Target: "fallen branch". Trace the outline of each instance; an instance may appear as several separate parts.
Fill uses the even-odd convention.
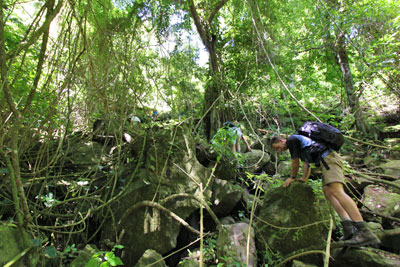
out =
[[[301,252],[294,255],[290,256],[279,262],[276,266],[277,267],[282,266],[289,261],[294,259],[297,258],[308,255],[317,254],[321,254],[325,256],[326,256],[325,251],[319,250],[311,250],[309,251]]]
[[[386,184],[396,188],[400,189],[400,185],[394,182],[389,181],[377,178],[374,178],[362,172],[357,171],[353,170],[354,172],[355,173],[368,180],[375,182]]]
[[[190,198],[195,200],[204,206],[218,227],[222,226],[220,221],[216,215],[205,201],[193,195],[188,194],[184,193],[179,193],[181,194],[176,194],[169,196],[162,200],[161,201],[162,205],[163,204],[173,199],[182,197],[185,198]]]
[[[398,218],[386,215],[380,213],[375,211],[366,210],[362,209],[364,210],[360,210],[363,212],[379,216],[386,219],[398,222],[400,222],[400,219]]]
[[[397,180],[400,178],[390,175],[381,173],[365,172],[361,172],[361,173],[374,176],[379,176],[392,179],[393,180]],[[358,172],[360,171],[355,171]]]

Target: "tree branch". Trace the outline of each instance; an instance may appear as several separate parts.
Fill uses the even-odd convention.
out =
[[[201,235],[199,234],[201,233],[189,225],[186,221],[173,212],[162,206],[158,203],[151,201],[142,201],[129,208],[124,214],[121,218],[118,223],[118,225],[121,225],[122,221],[126,218],[126,216],[136,209],[146,207],[152,207],[160,210],[166,213],[190,231],[197,235]]]
[[[207,41],[207,36],[205,27],[202,25],[201,21],[202,21],[198,13],[194,4],[193,0],[188,0],[188,1],[190,12],[194,21],[195,25],[204,45],[208,48],[209,45]]]
[[[44,25],[43,31],[43,35],[40,53],[36,70],[36,74],[34,80],[33,85],[26,102],[24,110],[22,112],[22,116],[27,112],[29,108],[37,89],[37,88],[41,75],[47,48],[50,27],[50,23]],[[45,4],[47,7],[46,22],[52,16],[54,4],[54,0],[50,0]]]
[[[229,0],[222,0],[217,3],[217,4],[213,9],[207,21],[208,21],[209,24],[211,24],[214,18],[218,12]]]
[[[25,42],[21,43],[13,50],[9,52],[6,56],[6,60],[8,60],[18,55],[22,50],[26,49],[35,43],[50,25],[53,20],[57,15],[61,9],[61,8],[63,4],[63,0],[59,0],[59,1],[56,7],[52,11],[52,12],[47,15],[46,14],[46,19],[42,26],[36,31],[32,33],[31,37]],[[49,0],[49,1],[44,4],[48,5],[49,2],[55,0]]]

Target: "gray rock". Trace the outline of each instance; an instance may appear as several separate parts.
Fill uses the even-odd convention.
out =
[[[367,209],[373,212],[377,212],[386,216],[390,216],[394,217],[400,214],[400,195],[395,193],[391,193],[383,187],[374,185],[370,185],[365,188],[364,191],[363,203]]]
[[[385,174],[400,178],[400,160],[392,160],[380,165],[379,167],[383,170]]]
[[[120,243],[125,246],[124,251],[128,252],[121,258],[126,266],[134,266],[146,250],[151,249],[163,254],[175,248],[177,244],[177,238],[183,226],[167,212],[171,211],[183,220],[187,219],[201,204],[187,195],[198,197],[202,194],[206,202],[210,202],[213,178],[210,180],[211,170],[204,167],[196,160],[195,143],[189,130],[185,125],[171,125],[165,128],[153,129],[152,137],[145,143],[146,158],[144,167],[136,173],[132,172],[126,177],[127,183],[125,193],[111,206],[114,216],[114,221],[110,218],[106,225],[111,226],[104,229],[102,239],[113,239],[117,235],[120,239]],[[206,185],[210,181],[209,186],[200,191],[199,184]],[[175,196],[165,201],[163,200],[174,195]]]
[[[252,227],[249,227],[249,224],[242,222],[239,223],[224,225],[219,229],[218,242],[218,246],[217,250],[220,259],[230,259],[226,262],[228,266],[235,266],[234,263],[239,263],[246,264],[246,266],[252,267],[256,266],[256,252],[254,236],[254,231]],[[247,245],[249,239],[249,254],[247,257]],[[250,237],[249,234],[249,228],[250,230]]]
[[[150,265],[156,267],[165,267],[167,266],[164,261],[161,255],[155,251],[150,249],[149,249],[145,251],[145,252],[139,260],[135,267],[145,267]]]
[[[213,182],[212,208],[216,215],[221,217],[226,216],[231,213],[233,209],[241,199],[244,193],[243,189],[234,184],[229,181],[217,179]]]
[[[385,267],[400,266],[400,255],[373,248],[369,248],[363,247],[361,248],[354,248],[336,249],[332,249],[331,253],[333,260],[331,262],[330,266],[335,267],[349,266],[354,267]]]
[[[260,150],[253,149],[253,150],[244,154],[245,159],[243,169],[248,172],[251,173],[255,173],[260,172],[260,171],[264,165],[268,163],[271,159],[270,155],[264,151]]]

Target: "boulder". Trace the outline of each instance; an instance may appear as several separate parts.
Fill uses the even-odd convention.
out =
[[[65,149],[65,155],[66,153],[65,161],[72,166],[75,171],[81,172],[93,170],[97,170],[101,163],[102,158],[106,153],[104,147],[100,144],[96,142],[89,141],[84,143],[71,140]]]
[[[253,267],[257,266],[256,259],[256,253],[254,231],[252,227],[249,227],[248,223],[241,222],[228,225],[222,225],[219,231],[218,239],[217,244],[218,244],[217,251],[219,259],[224,259],[225,263],[229,266],[236,266],[239,262],[246,266]],[[247,246],[249,240],[249,255],[247,255]],[[249,234],[249,229],[250,231],[250,237]]]
[[[400,160],[391,160],[381,165],[380,164],[379,168],[382,169],[385,174],[388,175],[395,177],[400,178]]]
[[[381,241],[381,243],[380,248],[389,251],[396,252],[400,252],[400,228],[398,227],[396,228],[383,230],[381,226],[380,228],[376,229],[372,229],[377,236],[378,236]]]
[[[256,173],[260,172],[264,165],[266,165],[271,159],[270,155],[264,151],[260,150],[253,149],[253,150],[244,154],[244,159],[243,170],[250,173]]]
[[[145,251],[145,252],[139,260],[135,266],[136,267],[142,267],[151,266],[149,265],[156,267],[165,267],[167,266],[164,261],[161,255],[155,251],[150,249],[149,249]]]
[[[292,265],[291,267],[317,267],[316,265],[312,264],[303,263],[303,262],[297,260],[293,260]]]
[[[363,203],[367,209],[373,212],[376,212],[385,216],[390,216],[395,217],[400,214],[400,195],[395,193],[391,193],[382,186],[371,185],[364,188]]]
[[[255,223],[257,248],[260,251],[270,250],[274,254],[278,254],[285,257],[299,249],[306,250],[320,250],[325,248],[329,225],[330,211],[328,203],[323,196],[321,191],[315,193],[310,185],[300,182],[294,182],[288,188],[281,187],[266,189],[265,197],[259,210],[257,210],[257,219]],[[320,265],[323,258],[319,255],[301,257],[302,262]]]
[[[290,177],[291,173],[291,161],[280,161],[278,165],[278,173],[283,177]]]
[[[199,208],[199,203],[191,196],[198,197],[202,196],[206,202],[210,202],[212,183],[201,192],[198,184],[206,185],[210,178],[211,171],[200,164],[196,158],[195,143],[190,130],[181,123],[160,128],[153,128],[151,138],[146,139],[144,151],[147,151],[142,167],[137,173],[133,168],[130,174],[125,173],[126,182],[124,194],[110,207],[114,215],[106,224],[112,226],[104,228],[102,239],[114,240],[117,236],[120,244],[124,245],[124,250],[128,252],[121,259],[128,266],[134,266],[146,250],[151,249],[163,255],[176,247],[178,234],[183,226],[172,215],[170,211],[183,220]]]
[[[234,208],[241,199],[244,193],[243,189],[226,180],[215,179],[213,186],[212,193],[213,191],[212,200],[212,209],[217,216],[221,217],[226,216],[231,213]]]
[[[270,146],[270,138],[267,136],[265,135],[255,141],[251,143],[251,148],[254,149],[267,151],[272,152],[272,150]]]
[[[30,248],[29,253],[23,251],[28,248],[23,245],[23,234],[15,226],[11,225],[4,224],[0,224],[0,266],[4,266],[16,257],[20,256],[20,259],[13,264],[12,267],[36,266],[39,262],[39,256],[35,250]],[[31,238],[29,246],[33,247],[33,243]]]
[[[400,256],[397,254],[373,248],[362,247],[360,248],[331,249],[331,254],[332,258],[331,262],[329,266],[336,267],[348,266],[355,267],[379,267],[400,266]]]
[[[232,159],[227,158],[223,158],[217,165],[215,169],[214,175],[219,179],[231,181],[234,181],[238,175],[239,171],[238,167],[238,162],[236,159],[230,158]]]

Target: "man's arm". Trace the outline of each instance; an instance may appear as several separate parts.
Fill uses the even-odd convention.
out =
[[[303,165],[303,177],[299,180],[306,182],[307,182],[307,181],[309,177],[311,172],[311,168],[310,165],[304,162]]]
[[[248,151],[251,151],[251,148],[249,144],[243,134],[241,137],[243,141],[246,145],[248,149]]]
[[[285,181],[284,186],[285,187],[289,186],[295,179],[297,176],[299,168],[299,161],[300,161],[298,157],[297,158],[293,158],[291,163],[292,167],[291,172],[291,178],[289,178]]]

